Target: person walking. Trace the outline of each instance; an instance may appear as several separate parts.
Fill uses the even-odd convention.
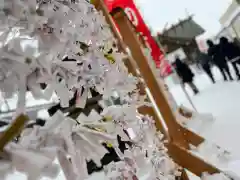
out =
[[[227,81],[229,78],[229,80],[233,80],[232,75],[231,75],[229,67],[223,53],[222,52],[220,46],[220,44],[216,45],[210,40],[207,40],[207,43],[209,47],[208,51],[208,55],[212,58],[213,63],[217,66],[221,73],[224,79],[224,81]]]
[[[200,52],[198,58],[198,63],[203,70],[211,80],[213,84],[214,82],[215,84],[215,80],[211,69],[211,64],[210,66],[211,59],[206,53],[202,52]]]
[[[193,91],[195,93],[193,94],[198,94],[199,92],[198,88],[196,86],[193,81],[194,75],[193,73],[187,64],[183,62],[178,58],[180,57],[176,57],[175,62],[173,64],[174,69],[175,67],[176,72],[181,79],[183,84],[186,84],[187,83]]]
[[[233,43],[239,47],[240,49],[240,43],[239,39],[235,37],[233,40]]]
[[[220,44],[221,52],[228,61],[230,61],[233,67],[235,72],[238,79],[239,81],[240,79],[240,74],[239,70],[238,65],[240,65],[240,47],[238,47],[238,45],[232,42],[229,42],[227,38],[223,37],[221,37],[220,40]]]

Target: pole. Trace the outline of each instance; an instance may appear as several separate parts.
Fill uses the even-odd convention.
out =
[[[187,99],[191,105],[193,109],[197,112],[196,106],[194,104],[189,95],[184,87],[184,86],[181,82],[180,84],[181,88],[183,91]],[[164,58],[168,57],[167,56],[167,55],[161,43],[158,39],[158,38],[157,36],[156,42],[160,48],[163,54]],[[173,69],[174,75],[175,73],[179,81],[180,79],[180,78],[176,72],[175,68],[171,65],[170,64],[172,71]]]

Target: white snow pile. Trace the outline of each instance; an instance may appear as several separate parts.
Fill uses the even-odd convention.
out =
[[[229,152],[223,149],[217,145],[208,141],[205,141],[197,147],[191,146],[191,152],[198,156],[207,162],[213,165],[226,174],[220,173],[222,174],[215,174],[211,176],[205,173],[202,178],[203,180],[207,180],[222,179],[227,179],[225,180],[231,179],[236,180],[240,179],[240,175],[239,171],[240,167],[240,161]]]
[[[196,133],[201,135],[202,134],[211,128],[211,127],[215,121],[215,119],[213,115],[209,113],[201,113],[193,111],[183,106],[178,107],[180,108],[188,114],[187,116],[186,116],[182,114],[177,111],[175,114],[179,124],[180,124],[183,126],[192,130]]]
[[[204,173],[202,177],[200,178],[203,180],[239,180],[239,177],[233,176],[229,176],[229,174],[227,175],[223,173],[220,173],[211,175],[207,173]]]

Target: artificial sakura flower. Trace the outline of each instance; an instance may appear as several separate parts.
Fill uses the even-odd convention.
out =
[[[1,161],[0,173],[5,175],[11,173],[14,169],[26,174],[30,180],[34,180],[43,176],[54,177],[59,173],[54,161],[58,161],[67,180],[84,180],[87,176],[86,160],[93,160],[100,166],[100,160],[107,152],[101,143],[108,142],[117,148],[117,134],[125,140],[129,140],[132,145],[120,161],[112,164],[115,172],[109,171],[111,175],[107,174],[109,179],[137,179],[138,166],[141,161],[152,165],[151,175],[152,179],[173,177],[176,169],[169,158],[150,117],[139,114],[137,108],[145,102],[139,97],[137,88],[138,78],[128,74],[127,70],[122,61],[123,56],[112,45],[116,43],[104,18],[87,0],[1,0],[5,3],[0,9],[0,60],[0,90],[6,98],[18,93],[17,109],[15,114],[25,113],[26,99],[26,93],[28,89],[36,99],[49,99],[55,93],[59,97],[61,107],[69,107],[69,101],[73,95],[72,90],[86,89],[76,106],[84,111],[88,95],[88,88],[94,88],[101,94],[103,99],[99,103],[104,110],[99,113],[92,110],[89,115],[81,114],[75,119],[59,111],[46,121],[45,125],[41,127],[35,126],[30,129],[24,129],[19,138],[18,142],[11,142],[3,149],[12,157]],[[110,62],[105,56],[111,50],[114,64]],[[44,84],[45,88],[40,88],[40,84]],[[129,132],[127,136],[123,131]]]

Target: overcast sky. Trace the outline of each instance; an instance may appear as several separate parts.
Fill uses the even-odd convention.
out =
[[[187,16],[187,12],[190,14],[194,14],[194,20],[202,26],[206,30],[208,35],[214,35],[219,31],[221,27],[219,21],[220,18],[230,4],[232,0],[135,0],[136,3],[144,17],[145,20],[151,27],[154,31],[161,31],[164,27],[167,22],[169,23],[169,26],[174,23],[176,23],[179,19],[183,19]]]

